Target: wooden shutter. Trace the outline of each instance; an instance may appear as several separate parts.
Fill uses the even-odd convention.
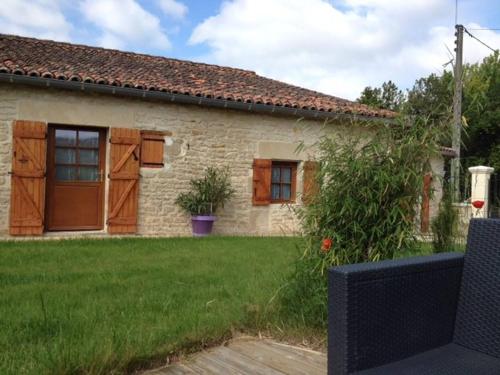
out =
[[[43,233],[44,225],[46,157],[47,139],[47,126],[45,122],[27,121],[15,121],[13,125],[13,151],[11,181],[10,224],[10,235],[39,235]]]
[[[108,232],[113,234],[124,233],[136,233],[137,229],[138,193],[139,189],[138,182],[139,178],[140,150],[140,131],[135,129],[131,129],[111,128],[110,146],[110,181],[108,203]]]
[[[151,168],[162,168],[164,165],[163,159],[164,157],[164,145],[165,141],[164,136],[162,132],[148,131],[143,131],[141,134],[142,139],[141,144],[141,166]]]
[[[317,180],[317,174],[319,166],[319,163],[315,161],[305,161],[303,167],[303,185],[302,202],[305,204],[310,204],[315,196],[318,192],[319,188]]]
[[[266,205],[270,204],[271,199],[271,195],[270,191],[271,187],[271,177],[272,161],[268,159],[254,159],[253,166],[253,205]]]
[[[432,176],[429,172],[424,176],[423,189],[422,203],[421,212],[421,232],[426,234],[429,230],[430,216],[430,197],[432,180]]]

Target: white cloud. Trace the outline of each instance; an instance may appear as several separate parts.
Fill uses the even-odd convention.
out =
[[[391,79],[403,87],[410,87],[415,79],[433,72],[440,72],[443,64],[450,59],[445,44],[453,50],[452,0],[339,0],[335,2],[323,0],[234,0],[223,4],[218,14],[205,20],[195,28],[190,38],[190,44],[207,44],[210,52],[201,59],[220,64],[252,69],[263,75],[346,98],[355,99],[366,85],[380,85],[383,81]],[[477,45],[466,50],[465,61],[476,61],[490,53],[486,48]],[[496,40],[495,45],[500,46],[500,34],[482,35],[485,40]]]
[[[101,32],[98,42],[103,47],[123,49],[124,48],[133,48],[141,50],[148,48],[166,49],[171,47],[171,43],[161,26],[159,18],[145,10],[134,0],[83,0],[80,4],[80,10],[83,14],[86,20],[94,24]]]
[[[63,41],[70,41],[70,34],[71,26],[66,19],[61,9],[61,1],[55,0],[2,0],[2,4],[0,7],[0,32],[4,33]]]
[[[158,0],[158,4],[164,13],[166,15],[172,17],[176,19],[184,19],[188,12],[188,7],[183,3],[176,0]]]

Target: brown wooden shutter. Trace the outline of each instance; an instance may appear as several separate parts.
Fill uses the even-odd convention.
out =
[[[305,161],[303,167],[303,185],[302,202],[305,204],[310,204],[315,196],[318,192],[319,188],[316,175],[319,167],[319,163],[315,161]]]
[[[271,177],[272,161],[268,159],[254,159],[253,166],[253,205],[266,205],[270,204],[271,199],[271,195],[270,191],[271,187]]]
[[[10,235],[39,235],[43,233],[44,225],[46,157],[47,139],[47,126],[45,122],[29,121],[15,121],[13,125],[13,149],[11,185],[10,220]]]
[[[421,232],[426,234],[429,230],[430,216],[430,198],[432,179],[432,174],[428,173],[424,176],[423,189],[422,203],[421,212]]]
[[[143,131],[141,134],[142,139],[141,142],[141,166],[151,168],[162,168],[164,165],[163,159],[164,157],[164,145],[165,141],[164,136],[162,132],[150,131]]]
[[[140,131],[135,129],[131,129],[111,128],[110,146],[110,181],[108,203],[108,232],[113,234],[124,233],[136,233],[137,229],[138,193],[139,189],[138,182],[139,178],[140,150]]]

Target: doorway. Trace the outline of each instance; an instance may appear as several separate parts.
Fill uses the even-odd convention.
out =
[[[104,219],[104,190],[106,130],[101,128],[62,126],[50,126],[48,136],[47,169],[47,182],[46,231],[98,230],[103,229]]]

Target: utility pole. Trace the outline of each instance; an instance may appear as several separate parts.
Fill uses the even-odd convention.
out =
[[[456,53],[454,71],[455,84],[454,88],[453,111],[452,147],[455,153],[455,157],[452,159],[451,168],[451,179],[453,190],[453,195],[456,202],[460,199],[460,158],[461,140],[462,118],[462,85],[463,63],[463,43],[464,25],[455,25],[456,30],[455,34],[456,38],[456,44],[455,51]]]

